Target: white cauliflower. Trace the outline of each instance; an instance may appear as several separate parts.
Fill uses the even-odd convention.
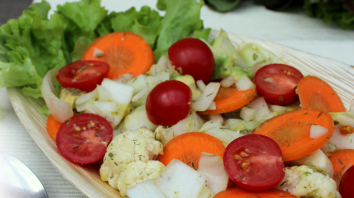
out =
[[[100,169],[100,173],[102,181],[107,181],[114,188],[119,190],[122,196],[126,196],[126,191],[128,188],[148,179],[156,179],[164,169],[164,165],[160,162],[152,160],[155,155],[159,154],[163,154],[163,146],[159,141],[155,140],[153,132],[145,128],[141,128],[135,131],[128,131],[115,137],[108,147],[104,159],[103,163]]]
[[[325,173],[318,171],[307,166],[303,165],[304,166],[299,166],[287,167],[285,172],[285,176],[283,179],[275,188],[281,190],[286,191],[295,196],[300,197],[323,198],[341,198],[340,194],[336,189],[336,182]]]

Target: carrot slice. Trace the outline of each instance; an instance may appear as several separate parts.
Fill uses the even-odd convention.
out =
[[[56,136],[58,131],[62,124],[62,123],[59,122],[55,120],[53,116],[51,115],[50,114],[47,120],[47,130],[50,137],[55,141],[56,141]]]
[[[296,91],[299,96],[300,102],[303,108],[314,108],[329,112],[344,112],[345,108],[340,98],[330,85],[321,79],[314,76],[307,76],[299,81]]]
[[[354,165],[354,150],[352,149],[344,149],[342,150],[337,150],[335,151],[328,157],[332,164],[334,172],[333,177],[339,187],[343,172],[351,166]]]
[[[134,33],[130,32],[123,32],[122,31],[108,34],[98,38],[89,45],[85,50],[82,56],[82,60],[96,60],[105,62],[110,65],[110,70],[107,78],[117,78],[122,75],[130,73],[136,76],[147,72],[154,63],[154,55],[152,50],[148,43],[140,36]],[[102,51],[102,54],[98,54],[94,57],[95,48]]]
[[[257,192],[253,192],[249,191],[239,188],[231,188],[233,189],[228,189],[220,192],[215,195],[214,198],[261,198],[262,197],[267,198],[296,198],[296,196],[294,196],[287,192],[275,189],[269,189],[265,191]]]
[[[283,161],[289,161],[297,159],[305,156],[322,147],[328,140],[332,136],[334,129],[334,123],[332,118],[329,113],[321,110],[315,109],[299,109],[282,114],[271,119],[265,122],[253,131],[254,134],[258,134],[265,135],[271,138],[278,143],[281,149],[283,156]],[[319,137],[315,138],[310,138],[310,129],[312,125],[319,125],[329,130],[324,134]]]
[[[221,157],[223,157],[225,146],[216,138],[210,135],[200,132],[189,132],[178,136],[169,141],[165,146],[163,150],[164,154],[157,157],[157,160],[161,162],[167,166],[172,159],[178,159],[185,163],[193,168],[198,169],[198,163],[202,152],[205,152],[218,155]]]
[[[255,89],[251,89],[244,91],[238,91],[236,88],[232,87],[225,88],[221,86],[214,100],[216,106],[216,110],[207,110],[202,112],[198,112],[198,114],[204,115],[217,114],[225,113],[234,111],[244,106],[254,99],[256,95],[256,91]]]

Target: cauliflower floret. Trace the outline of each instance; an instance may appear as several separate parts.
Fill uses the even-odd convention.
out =
[[[275,188],[281,190],[286,191],[295,196],[300,197],[323,198],[341,198],[340,194],[336,191],[336,182],[325,173],[320,172],[307,166],[303,165],[304,166],[299,166],[287,167],[286,170],[285,176],[283,179]]]
[[[157,161],[153,161],[151,160],[146,163],[141,161],[139,161],[133,162],[128,164],[126,168],[121,174],[118,179],[117,186],[120,191],[120,195],[125,196],[126,194],[126,190],[131,187],[135,185],[148,179],[156,179],[161,173],[164,169],[165,167],[161,162]]]
[[[161,162],[155,161],[151,161],[154,156],[158,154],[163,154],[163,146],[159,141],[155,140],[153,132],[145,128],[141,128],[135,131],[128,131],[119,135],[113,139],[107,149],[103,163],[100,169],[100,173],[102,181],[107,181],[114,188],[119,190],[122,196],[126,196],[125,192],[128,187],[130,187],[147,179],[155,179],[164,170],[164,166]],[[135,175],[142,173],[142,175]]]
[[[188,75],[182,75],[184,76],[179,76],[175,77],[175,80],[182,82],[188,86],[191,89],[192,93],[192,101],[196,101],[201,95],[201,91],[196,87],[194,78],[192,76]]]

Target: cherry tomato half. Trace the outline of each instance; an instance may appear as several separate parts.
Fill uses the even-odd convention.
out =
[[[354,180],[354,166],[352,166],[346,171],[345,171],[344,175],[343,175],[339,185],[339,193],[341,194],[342,198],[353,198]]]
[[[186,38],[178,41],[171,46],[168,50],[168,55],[170,60],[172,64],[176,69],[180,68],[183,75],[187,74],[192,76],[196,81],[201,80],[206,84],[208,83],[211,77],[214,70],[215,63],[213,54],[210,48],[202,41],[198,39],[194,38]]]
[[[287,65],[281,64],[271,64],[263,67],[258,70],[255,75],[254,79],[258,92],[264,97],[266,101],[273,104],[282,105],[286,105],[290,104],[295,101],[298,97],[295,92],[295,88],[300,80],[304,77],[303,76],[300,71],[293,67]]]
[[[282,153],[277,143],[270,138],[262,135],[251,134],[236,139],[229,144],[225,150],[223,160],[224,158],[224,167],[230,178],[238,186],[247,190],[254,191],[262,191],[273,187],[280,183],[285,175],[284,168],[284,164],[282,160]]]
[[[157,125],[170,126],[175,124],[179,121],[187,117],[190,111],[192,98],[192,93],[189,87],[183,83],[179,81],[174,80],[170,80],[161,83],[154,87],[147,97],[146,103],[146,107],[147,115],[150,121]]]
[[[94,61],[90,60],[86,61],[78,60],[67,65],[60,69],[58,74],[57,79],[62,86],[66,88],[74,88],[89,92],[95,89],[97,85],[101,83],[105,77],[107,77],[110,68],[108,64],[104,62],[98,61]]]
[[[112,140],[113,134],[113,130],[111,126],[108,121],[104,118],[100,116],[95,114],[84,113],[75,115],[63,123],[59,129],[56,139],[56,143],[59,150],[64,157],[70,161],[75,163],[84,164],[90,164],[99,161],[105,155],[108,144]]]

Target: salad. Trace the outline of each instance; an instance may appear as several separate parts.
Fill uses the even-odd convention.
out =
[[[168,10],[163,18],[146,7],[139,12],[133,9],[126,12],[109,14],[97,6],[98,1],[82,1],[59,6],[59,11],[48,20],[39,11],[49,11],[46,2],[35,4],[17,21],[11,21],[0,29],[2,52],[1,60],[3,83],[11,83],[7,86],[24,86],[23,92],[34,97],[43,97],[47,105],[40,112],[50,113],[47,122],[48,133],[56,143],[61,154],[72,163],[83,164],[100,163],[99,172],[102,180],[119,191],[122,197],[247,197],[251,196],[278,197],[351,197],[353,148],[352,144],[353,124],[353,110],[346,111],[339,97],[327,83],[314,76],[303,76],[300,71],[289,65],[286,61],[254,43],[244,43],[236,47],[232,45],[226,32],[222,30],[215,40],[208,40],[210,29],[202,30],[198,16],[202,4],[195,1],[183,1],[178,7],[167,0],[158,2],[158,7]],[[76,19],[68,10],[74,6],[101,9],[101,18],[92,18],[102,23],[88,27],[79,27]],[[53,27],[53,22],[72,24],[71,29],[66,24],[62,28],[63,35],[55,35],[62,41],[59,45],[36,33]],[[190,6],[182,12],[190,14],[177,19],[172,12]],[[128,17],[132,17],[132,26],[116,28]],[[28,28],[23,22],[34,16],[33,26]],[[8,78],[16,73],[23,75],[23,81]],[[15,31],[17,23],[23,29],[22,35]],[[48,60],[37,59],[45,54]],[[42,63],[48,64],[47,68],[39,67]],[[194,38],[187,37],[194,30]],[[55,55],[56,50],[56,61],[48,57]],[[179,20],[184,20],[189,22],[182,25]],[[26,47],[14,47],[15,43]],[[33,39],[37,39],[39,43],[32,43]],[[51,43],[44,46],[43,41]]]

